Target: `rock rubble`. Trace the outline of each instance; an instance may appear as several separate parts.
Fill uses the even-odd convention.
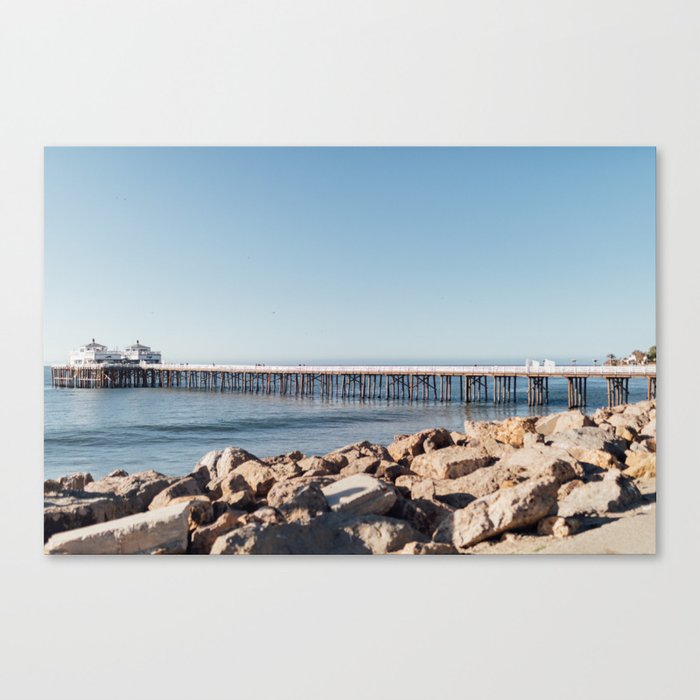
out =
[[[387,446],[360,441],[324,455],[287,454],[263,459],[234,446],[206,453],[187,476],[169,477],[152,470],[131,474],[119,469],[99,480],[84,472],[45,482],[45,553],[56,554],[452,554],[480,551],[484,545],[525,532],[541,538],[564,538],[599,525],[607,515],[639,506],[645,500],[634,482],[656,476],[656,406],[653,400],[610,409],[600,409],[588,417],[575,411],[540,417],[513,417],[500,422],[465,422],[464,433],[436,428],[398,437]]]

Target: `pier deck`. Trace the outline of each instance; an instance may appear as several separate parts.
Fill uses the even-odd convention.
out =
[[[571,409],[587,405],[587,378],[601,378],[607,381],[608,404],[612,406],[628,402],[629,380],[635,378],[647,379],[647,398],[656,397],[656,365],[602,366],[591,365],[547,366],[468,365],[464,366],[314,366],[149,364],[131,364],[56,365],[52,367],[52,385],[57,388],[94,388],[177,387],[191,389],[337,398],[371,398],[475,402],[489,400],[489,383],[493,402],[497,404],[515,402],[518,379],[527,381],[527,405],[541,405],[549,402],[549,379],[567,380],[568,384],[568,404]]]

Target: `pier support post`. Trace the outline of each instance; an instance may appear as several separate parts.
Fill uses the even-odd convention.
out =
[[[568,389],[568,405],[569,409],[579,408],[583,408],[586,406],[587,398],[587,382],[586,377],[567,377]]]

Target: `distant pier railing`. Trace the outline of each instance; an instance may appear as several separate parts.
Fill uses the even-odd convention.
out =
[[[448,401],[458,400],[469,403],[489,400],[489,383],[493,402],[499,404],[515,402],[518,378],[527,381],[527,405],[535,406],[549,403],[549,379],[565,379],[568,383],[568,404],[570,408],[582,408],[587,404],[587,378],[604,378],[607,382],[608,406],[619,405],[628,401],[630,379],[647,378],[647,398],[656,397],[656,365],[591,366],[581,365],[559,366],[531,366],[483,365],[383,366],[234,365],[148,364],[143,363],[135,365],[120,364],[58,365],[51,368],[52,386],[59,388],[125,388],[148,387],[182,388],[215,391],[230,391],[330,398],[371,398]]]

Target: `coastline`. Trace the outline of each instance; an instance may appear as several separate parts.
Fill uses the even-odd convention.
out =
[[[151,471],[128,474],[120,469],[97,481],[82,472],[45,482],[45,552],[83,554],[211,554],[348,554],[655,553],[656,403],[649,400],[585,414],[575,410],[539,417],[511,417],[499,422],[466,420],[463,432],[435,428],[397,437],[387,446],[362,441],[317,457],[295,452],[263,459],[235,446],[207,452],[186,477],[170,477]]]

